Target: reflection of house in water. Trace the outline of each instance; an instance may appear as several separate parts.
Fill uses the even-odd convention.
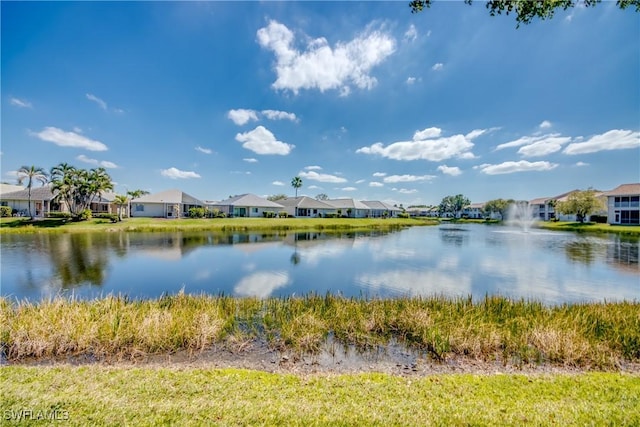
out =
[[[608,263],[622,270],[634,273],[640,273],[639,255],[640,251],[640,242],[637,241],[633,242],[620,239],[616,239],[613,243],[607,246],[607,256],[606,258]]]
[[[450,244],[457,246],[461,246],[466,243],[468,243],[469,237],[468,230],[461,228],[455,228],[440,228],[440,237],[443,243]]]

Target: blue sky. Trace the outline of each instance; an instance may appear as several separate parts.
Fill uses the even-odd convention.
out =
[[[219,200],[240,193],[293,195],[290,179],[298,174],[304,180],[300,194],[388,201],[406,204],[437,204],[444,196],[461,193],[476,203],[500,197],[522,199],[551,196],[576,188],[611,189],[622,183],[640,182],[640,15],[630,10],[620,11],[612,2],[558,13],[553,19],[517,28],[513,16],[490,17],[482,1],[469,6],[459,2],[436,2],[429,11],[412,15],[406,2],[1,2],[2,182],[13,182],[21,164],[49,168],[64,161],[83,168],[106,166],[120,193],[137,188],[155,192],[177,187],[200,199]]]

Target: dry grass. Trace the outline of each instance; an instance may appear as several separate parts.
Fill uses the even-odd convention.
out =
[[[475,302],[471,298],[447,299],[441,297],[384,299],[343,298],[335,295],[260,299],[202,295],[194,296],[180,293],[153,300],[129,300],[123,297],[112,296],[91,301],[70,300],[59,298],[37,304],[22,302],[11,304],[7,299],[0,299],[0,312],[2,347],[9,359],[18,361],[30,357],[42,358],[70,355],[90,355],[100,357],[128,357],[144,354],[169,353],[182,350],[199,351],[216,344],[237,347],[258,339],[267,341],[271,346],[303,353],[318,353],[331,335],[340,343],[365,350],[383,346],[393,340],[442,362],[451,356],[463,356],[479,360],[497,360],[514,364],[542,363],[598,369],[614,369],[625,361],[640,362],[640,302],[577,304],[548,307],[536,302],[490,297]]]

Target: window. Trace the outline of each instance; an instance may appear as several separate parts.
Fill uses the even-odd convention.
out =
[[[640,205],[640,196],[632,196],[630,199],[630,206],[633,207],[639,207]]]
[[[255,207],[253,209],[252,207],[252,212],[254,213],[258,213],[258,209],[259,208]]]
[[[619,206],[620,208],[620,199],[622,198],[618,197],[615,197],[614,200],[614,207],[618,208]]]
[[[138,212],[143,212],[144,210],[144,205],[140,204],[136,204],[135,207],[135,211]]]

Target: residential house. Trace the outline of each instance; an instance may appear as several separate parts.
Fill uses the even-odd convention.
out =
[[[392,217],[397,217],[400,212],[401,214],[402,209],[391,205],[381,201],[362,201],[363,204],[367,206],[370,210],[369,217],[373,218]]]
[[[326,217],[327,214],[335,214],[336,208],[322,201],[305,196],[298,196],[300,197],[295,197],[278,200],[277,203],[284,206],[284,210],[288,215],[298,217]]]
[[[280,212],[285,210],[284,206],[280,204],[252,194],[241,194],[219,202],[214,202],[208,205],[209,208],[218,209],[229,217],[264,217],[266,212],[271,212],[277,215]]]
[[[482,219],[485,217],[484,210],[484,203],[473,203],[465,207],[462,211],[462,217],[465,217],[473,219]]]
[[[367,218],[370,214],[370,208],[366,205],[361,202],[351,198],[346,198],[342,199],[331,199],[324,201],[335,208],[338,215],[343,217],[356,218]]]
[[[541,198],[537,198],[529,201],[529,206],[532,213],[532,217],[538,220],[545,221],[549,221],[555,219],[556,215],[554,205],[557,199],[553,197],[543,197]]]
[[[607,198],[608,218],[608,224],[640,225],[640,183],[632,183],[630,184],[623,184],[610,191],[603,193]]]
[[[51,185],[50,184],[43,186],[31,188],[31,215],[41,218],[46,217],[52,211],[60,211],[60,205],[54,201],[54,196]],[[0,194],[0,205],[11,207],[15,215],[20,216],[29,216],[29,189],[20,186],[20,190],[7,192]],[[11,188],[5,187],[5,183],[2,190]]]
[[[198,199],[178,189],[172,189],[158,193],[145,195],[131,201],[131,217],[149,217],[174,218],[187,217],[190,209],[194,207],[203,207],[204,203]]]

